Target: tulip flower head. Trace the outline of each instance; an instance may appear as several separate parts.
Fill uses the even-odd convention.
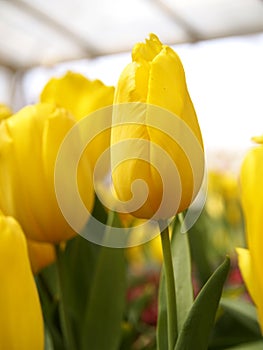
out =
[[[68,131],[76,124],[74,119],[63,108],[57,108],[53,105],[43,103],[23,108],[17,113],[0,123],[0,153],[1,161],[0,184],[0,206],[4,214],[15,217],[21,225],[27,237],[32,240],[56,243],[73,237],[76,233],[69,225],[62,214],[57,202],[54,184],[54,174],[56,158],[61,144]],[[80,161],[77,176],[79,191],[89,212],[92,208],[94,196],[90,165],[84,156]],[[74,147],[81,139],[75,139],[62,165],[64,174],[61,185],[63,192],[63,197],[72,210],[72,215],[76,217],[80,224],[86,222],[87,218],[80,218],[74,210],[74,202],[68,184],[67,170],[71,165],[71,160],[74,156]]]
[[[96,124],[96,128],[101,129],[101,133],[97,134],[95,138],[88,144],[86,152],[93,170],[100,155],[109,147],[110,141],[110,129],[104,130],[103,122],[98,128],[99,119],[94,112],[102,108],[113,105],[114,87],[105,85],[99,80],[90,80],[78,73],[68,72],[63,77],[57,78],[52,78],[45,86],[41,94],[41,102],[53,103],[60,107],[67,109],[76,120],[79,121],[87,116],[85,123],[88,123],[87,128],[92,129],[95,122]],[[83,134],[83,140],[85,143],[85,131]]]
[[[125,210],[140,218],[166,219],[188,208],[199,191],[203,179],[204,163],[204,156],[202,138],[195,110],[188,92],[183,66],[178,56],[169,46],[163,45],[155,35],[151,34],[146,43],[137,43],[132,52],[132,61],[124,70],[121,75],[115,92],[112,129],[111,134],[111,163],[113,184],[119,200],[123,202]]]
[[[263,137],[258,137],[253,140],[258,142],[258,146],[251,149],[247,154],[243,162],[241,170],[241,193],[242,205],[245,218],[246,230],[248,249],[240,248],[237,249],[240,269],[249,292],[254,301],[257,308],[262,332],[263,332],[263,279],[262,268],[263,260],[262,256],[263,236],[263,222],[262,220],[263,208]]]
[[[12,217],[4,217],[0,212],[0,279],[1,283],[0,294],[0,349],[25,350],[31,349],[40,350],[44,350],[44,327],[40,303],[36,286],[30,265],[27,250],[26,240],[21,228],[17,222]]]

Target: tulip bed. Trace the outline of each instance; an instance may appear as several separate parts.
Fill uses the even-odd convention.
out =
[[[206,169],[202,136],[195,110],[188,91],[183,67],[179,57],[169,46],[164,45],[152,33],[145,43],[136,44],[132,52],[132,61],[122,72],[116,88],[107,86],[98,80],[92,81],[77,73],[69,72],[63,77],[51,79],[45,86],[36,104],[25,107],[15,114],[5,105],[0,106],[0,330],[0,349],[7,350],[205,350],[255,350],[263,348],[263,282],[261,266],[263,191],[263,137],[254,137],[255,144],[245,157],[239,174]]]

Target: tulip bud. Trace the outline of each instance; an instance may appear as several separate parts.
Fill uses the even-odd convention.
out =
[[[62,214],[57,202],[54,183],[54,171],[59,148],[67,132],[75,125],[75,121],[65,110],[49,104],[39,104],[26,107],[0,124],[0,155],[1,161],[0,184],[0,206],[4,214],[15,217],[19,221],[28,239],[56,243],[73,237],[76,233],[69,225]],[[86,206],[89,213],[93,205],[94,196],[90,165],[86,158],[82,157],[79,163],[77,175],[77,181],[81,197]],[[75,156],[75,146],[81,141],[77,138],[72,145],[63,164],[65,176],[61,185],[67,205],[72,207],[72,214],[81,223],[89,217],[79,218],[79,213],[74,211],[74,203],[67,185],[72,179],[67,179],[67,170],[72,164],[72,160]]]
[[[0,345],[1,349],[24,350],[32,349],[39,350],[44,349],[44,328],[42,314],[37,290],[31,270],[27,252],[26,239],[18,223],[12,217],[5,217],[0,214],[0,279],[1,283],[0,294]]]
[[[203,179],[204,159],[202,138],[194,108],[190,97],[187,88],[183,66],[178,56],[170,47],[163,45],[155,35],[151,34],[150,39],[143,43],[136,44],[132,52],[132,61],[124,70],[121,75],[115,92],[111,139],[111,160],[113,184],[119,199],[124,202],[124,207],[136,217],[143,218],[166,219],[186,209],[192,202],[199,190]]]
[[[98,158],[109,146],[110,142],[110,129],[104,131],[105,125],[98,126],[97,124],[100,123],[100,118],[96,118],[96,114],[92,117],[92,113],[104,107],[112,105],[113,101],[114,87],[104,85],[101,81],[97,80],[91,81],[80,74],[69,72],[66,75],[60,78],[52,78],[45,86],[41,94],[41,101],[46,102],[53,103],[68,110],[75,118],[78,121],[90,115],[90,117],[86,122],[88,123],[87,128],[92,130],[94,124],[96,122],[96,128],[101,130],[102,132],[97,135],[87,146],[86,152],[90,161],[93,170]],[[85,132],[82,136],[85,143]]]
[[[263,293],[263,282],[262,265],[263,261],[262,257],[263,235],[263,220],[262,222],[263,206],[263,137],[255,138],[253,139],[259,143],[259,145],[248,152],[243,162],[241,170],[241,193],[242,205],[245,218],[247,242],[248,246],[248,249],[237,248],[240,269],[245,282],[258,310],[259,318],[262,332],[263,334],[263,301],[262,297]]]

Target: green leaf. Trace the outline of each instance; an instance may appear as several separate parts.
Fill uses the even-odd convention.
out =
[[[121,326],[123,317],[125,303],[126,281],[126,266],[124,250],[119,248],[100,247],[100,252],[92,279],[92,284],[87,305],[85,311],[85,315],[81,326],[82,332],[82,338],[81,347],[83,350],[87,349],[98,350],[117,350],[121,340],[122,330]]]
[[[220,265],[204,286],[197,297],[190,311],[179,336],[174,350],[207,350],[209,338],[212,330],[215,316],[217,310],[223,287],[225,281],[230,267],[230,259],[227,257],[224,262]]]
[[[198,220],[194,226],[189,229],[189,238],[191,254],[192,260],[196,268],[196,274],[202,286],[205,284],[213,272],[211,265],[211,259],[208,258],[211,254],[211,232],[212,228],[210,228],[211,222],[204,211],[201,216]],[[214,257],[212,261],[215,261]]]
[[[221,305],[223,309],[229,313],[247,328],[249,329],[256,334],[260,335],[260,328],[258,322],[257,312],[255,306],[253,305],[249,302],[239,299],[232,299],[222,298],[220,302],[220,306]]]
[[[52,338],[47,327],[45,327],[44,334],[45,338],[45,342],[44,349],[47,350],[54,350],[54,346],[53,343]]]
[[[121,325],[125,300],[125,263],[123,249],[102,247],[93,280],[88,304],[86,308],[86,313],[82,327],[82,349],[103,350],[113,350],[117,349],[120,341],[121,333]]]
[[[88,222],[83,232],[83,236],[78,235],[67,242],[65,250],[61,257],[63,290],[66,312],[69,318],[70,326],[72,330],[77,348],[81,348],[82,327],[79,325],[82,325],[86,310],[93,282],[93,278],[100,254],[101,247],[91,242],[83,237],[91,228]],[[98,219],[101,223],[106,223],[107,215],[100,201],[96,196],[92,215]],[[102,225],[99,229],[98,235],[102,235]]]
[[[263,340],[261,341],[252,342],[248,343],[233,347],[225,349],[226,350],[262,350],[263,348]]]

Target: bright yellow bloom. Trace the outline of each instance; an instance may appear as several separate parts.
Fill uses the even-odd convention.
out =
[[[249,151],[244,160],[241,171],[242,204],[245,218],[248,249],[237,249],[239,261],[239,266],[248,289],[257,307],[262,331],[263,333],[263,276],[262,272],[263,258],[262,252],[263,242],[263,220],[262,222],[263,206],[263,137],[255,139],[262,144],[260,144]]]
[[[203,149],[202,138],[196,114],[190,97],[187,88],[183,66],[178,56],[170,47],[163,45],[155,35],[151,34],[150,39],[143,43],[136,44],[132,52],[132,62],[125,68],[120,77],[117,87],[114,101],[113,126],[111,134],[111,146],[122,142],[118,148],[112,148],[111,154],[113,184],[120,200],[126,202],[132,200],[132,185],[138,179],[144,180],[148,187],[148,196],[145,202],[138,209],[132,210],[133,215],[140,218],[151,218],[160,206],[165,188],[166,194],[170,199],[163,204],[165,208],[155,215],[155,219],[170,217],[185,209],[190,205],[200,188],[203,176]],[[193,173],[193,165],[190,152],[200,151],[194,160],[198,165],[200,174]],[[181,183],[177,182],[171,168],[171,164],[166,160],[169,156],[173,163],[177,167]],[[187,134],[185,127],[192,136],[187,140]],[[161,155],[159,148],[165,152],[166,158]],[[166,182],[163,178],[164,173],[169,178]],[[176,197],[180,197],[177,204],[175,209]],[[159,166],[162,170],[163,174],[157,171]],[[133,152],[129,159],[128,152]],[[122,141],[128,141],[127,146]],[[150,123],[155,123],[156,128]],[[166,133],[171,130],[171,135]],[[160,108],[152,108],[156,105]],[[140,194],[140,188],[136,195]],[[187,150],[182,148],[186,145]]]
[[[36,274],[42,269],[54,262],[56,258],[55,248],[53,244],[43,242],[39,242],[30,240],[27,240],[28,253],[30,262],[31,264],[32,271],[35,275]]]
[[[53,103],[68,110],[78,121],[85,117],[102,108],[113,104],[114,87],[104,85],[101,81],[97,80],[92,81],[77,73],[69,72],[66,75],[60,78],[52,78],[44,88],[41,94],[41,101],[46,102]],[[99,156],[109,147],[110,141],[110,129],[101,133],[93,140],[90,143],[87,147],[87,151],[93,170]],[[96,121],[96,114],[95,116],[90,118],[90,128],[92,129],[94,123],[98,124],[98,118]],[[102,131],[105,126],[101,124],[100,128]],[[84,137],[85,142],[85,134]]]
[[[30,266],[29,262],[25,237],[18,223],[12,217],[5,217],[0,214],[0,311],[0,348],[11,350],[27,350],[31,349],[40,350],[44,349],[44,330],[42,314],[37,290]]]
[[[9,117],[12,115],[12,111],[11,110],[8,106],[4,104],[0,104],[0,121]]]
[[[57,154],[62,141],[69,130],[75,125],[75,121],[64,109],[56,107],[50,104],[39,104],[26,107],[0,124],[0,155],[1,159],[0,184],[0,207],[5,215],[13,216],[19,221],[28,239],[57,243],[70,238],[76,234],[66,221],[57,203],[54,184],[54,170]],[[88,211],[92,209],[94,196],[90,165],[83,156],[78,167],[78,182],[80,193]],[[74,143],[71,152],[66,160],[65,169],[65,183],[67,183],[67,168],[71,166],[71,160],[74,156]],[[65,197],[69,198],[70,194],[65,192]],[[75,140],[75,145],[81,140]],[[78,212],[74,213],[78,219]]]

